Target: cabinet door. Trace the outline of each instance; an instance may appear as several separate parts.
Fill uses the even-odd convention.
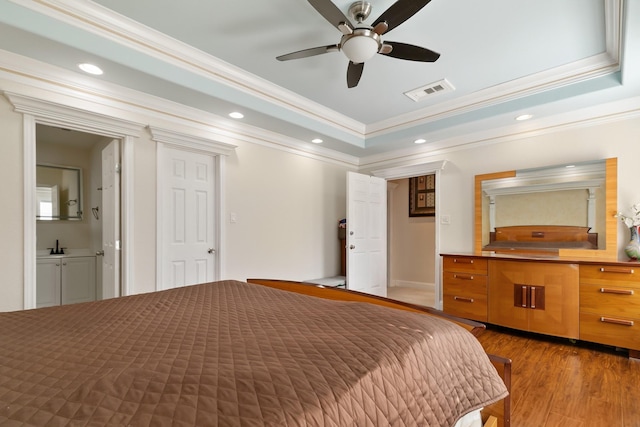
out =
[[[577,339],[579,335],[579,269],[577,264],[528,262],[495,261],[491,260],[489,267],[489,322],[509,327],[540,333]],[[531,299],[542,295],[543,299],[538,299],[538,304],[531,304]]]
[[[540,284],[544,286],[546,304],[544,310],[530,310],[530,331],[537,332],[556,336],[579,339],[579,268],[577,264],[557,264],[545,263],[538,266],[532,265],[532,272],[531,276],[532,284]]]
[[[62,269],[62,304],[67,304],[91,301],[95,301],[96,293],[95,262],[95,257],[74,257],[64,259]]]
[[[519,284],[524,284],[528,281],[527,270],[519,267],[523,263],[491,260],[489,263],[488,320],[490,323],[522,330],[529,330],[529,308],[524,307],[515,304],[514,297],[514,288]]]
[[[61,282],[60,271],[61,259],[38,259],[36,265],[36,308],[52,306],[56,306],[61,304]]]

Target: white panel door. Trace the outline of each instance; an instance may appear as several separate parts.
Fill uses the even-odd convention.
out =
[[[347,285],[349,289],[386,297],[387,285],[387,187],[385,179],[354,173],[348,171],[347,182]]]
[[[102,269],[102,299],[116,297],[120,295],[120,259],[121,254],[120,227],[120,140],[112,140],[102,151],[102,238],[103,246]]]
[[[167,289],[200,283],[214,281],[216,266],[216,258],[214,245],[215,237],[215,181],[215,159],[213,155],[182,150],[161,146],[159,160],[161,188],[159,194],[160,211],[159,218],[161,235],[158,242],[160,246],[159,289]]]

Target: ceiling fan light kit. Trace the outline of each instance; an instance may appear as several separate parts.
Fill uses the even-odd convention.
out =
[[[398,0],[393,4],[370,26],[362,24],[371,13],[371,3],[364,1],[353,2],[349,8],[349,15],[358,23],[356,28],[331,0],[308,0],[311,5],[330,23],[340,31],[343,35],[339,44],[324,46],[302,50],[279,56],[275,59],[284,61],[308,57],[341,50],[349,60],[347,71],[347,86],[351,88],[357,86],[361,77],[365,62],[370,59],[376,54],[380,54],[399,59],[423,62],[434,62],[439,58],[440,54],[425,48],[408,44],[395,42],[383,42],[381,36],[404,22],[428,4],[432,0]]]
[[[340,45],[342,51],[349,60],[355,63],[363,63],[373,57],[381,48],[380,36],[371,30],[362,28],[357,28],[352,34],[343,36]]]

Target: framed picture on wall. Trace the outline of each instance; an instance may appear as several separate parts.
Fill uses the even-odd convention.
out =
[[[435,202],[435,174],[427,175],[409,178],[409,217],[430,216],[435,216],[435,211],[436,207]]]

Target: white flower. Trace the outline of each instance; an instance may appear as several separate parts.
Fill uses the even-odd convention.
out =
[[[631,206],[632,215],[628,215],[621,213],[623,212],[618,212],[615,216],[619,218],[629,228],[633,226],[640,226],[640,203],[636,203]]]

